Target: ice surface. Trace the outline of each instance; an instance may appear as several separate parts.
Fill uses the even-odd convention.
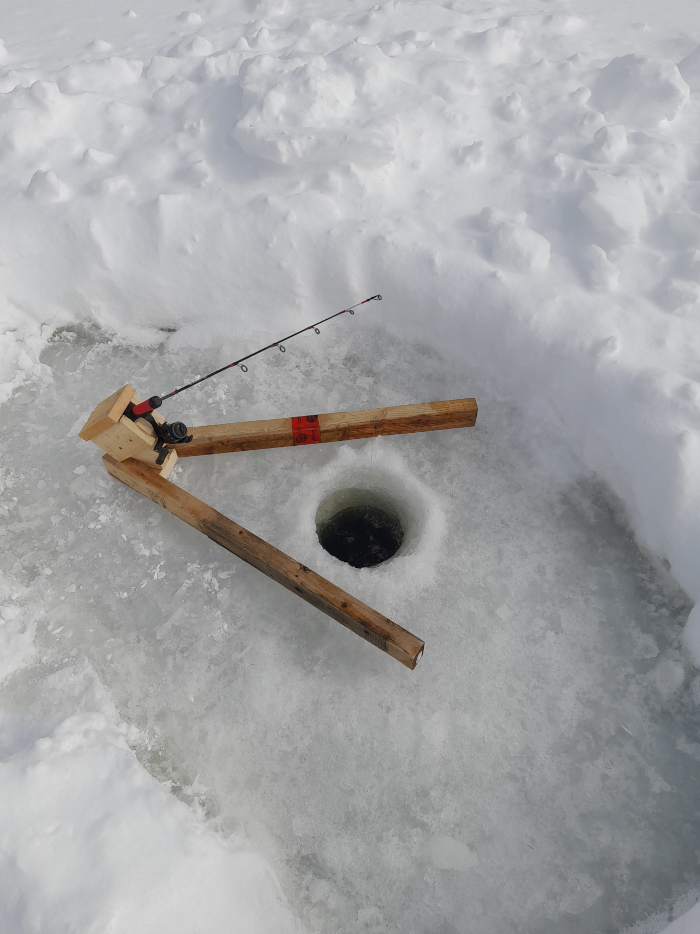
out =
[[[484,930],[539,932],[618,931],[700,883],[695,843],[700,823],[696,785],[699,713],[693,671],[678,640],[690,606],[666,573],[639,553],[612,502],[547,428],[497,394],[484,372],[450,364],[424,346],[395,342],[371,326],[367,312],[233,375],[202,386],[168,411],[193,424],[478,394],[480,413],[477,428],[319,447],[227,455],[178,464],[175,481],[426,639],[426,654],[412,674],[105,474],[97,451],[76,437],[91,398],[126,379],[155,392],[218,361],[205,353],[123,349],[102,334],[69,329],[41,356],[54,382],[25,388],[3,409],[8,516],[2,563],[24,589],[10,605],[39,618],[33,680],[87,658],[132,730],[132,743],[146,768],[227,831],[243,836],[271,862],[294,912],[311,931]],[[415,518],[399,555],[375,569],[355,570],[324,553],[314,533],[317,506],[331,491],[355,484],[395,496]],[[234,348],[220,347],[222,363]]]

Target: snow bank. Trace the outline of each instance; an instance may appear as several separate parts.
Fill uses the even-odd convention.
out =
[[[90,666],[85,663],[47,677],[42,686],[43,716],[32,716],[0,711],[0,927],[5,933],[104,930],[116,932],[239,932],[296,932],[276,883],[264,860],[247,850],[221,839],[141,767],[125,738],[138,746],[138,730],[120,721]],[[74,712],[61,717],[66,708]]]

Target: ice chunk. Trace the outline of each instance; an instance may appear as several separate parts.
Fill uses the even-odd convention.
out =
[[[35,81],[30,88],[30,94],[35,101],[40,104],[42,108],[48,111],[53,111],[61,104],[61,92],[58,86],[55,82],[45,81]]]
[[[281,165],[292,165],[306,163],[330,163],[344,161],[376,166],[386,165],[396,157],[392,142],[376,132],[356,129],[326,129],[306,127],[282,130],[267,126],[257,126],[240,122],[233,131],[234,138],[249,155],[256,156]]]
[[[451,837],[443,835],[432,837],[425,846],[424,852],[427,859],[434,868],[441,870],[449,870],[461,872],[467,872],[472,869],[478,864],[478,860],[472,849],[463,843]]]
[[[36,655],[36,649],[34,642],[37,614],[19,607],[10,605],[3,607],[0,616],[0,685],[22,668],[26,667]]]
[[[700,45],[697,48],[679,63],[678,68],[682,77],[687,83],[693,92],[700,91]]]
[[[197,87],[193,82],[186,80],[177,80],[169,83],[155,91],[153,95],[153,99],[156,105],[157,109],[163,112],[170,112],[182,106],[196,91]]]
[[[432,62],[424,69],[422,77],[426,87],[431,91],[450,103],[458,105],[476,93],[473,65],[469,62],[463,61],[441,61],[439,62]]]
[[[468,48],[481,55],[489,64],[503,64],[514,61],[519,55],[521,51],[521,32],[506,26],[496,26],[486,30],[468,35],[466,39]]]
[[[458,148],[455,153],[455,158],[456,162],[469,168],[475,168],[483,165],[485,161],[484,144],[480,139],[470,144]]]
[[[684,680],[684,669],[682,664],[678,661],[668,658],[661,661],[652,671],[649,676],[649,681],[655,686],[662,698],[666,699],[679,690]]]
[[[491,247],[492,259],[496,264],[505,268],[522,272],[541,271],[545,269],[549,263],[551,246],[548,240],[542,235],[523,224],[501,221],[493,224],[491,231]]]
[[[626,128],[621,125],[611,125],[602,127],[596,131],[593,142],[588,148],[586,154],[589,159],[600,162],[615,162],[621,157],[627,148],[627,137]]]
[[[668,224],[670,229],[677,241],[682,247],[695,249],[700,247],[700,214],[690,211],[680,211],[670,213],[667,217]]]
[[[146,74],[148,78],[161,82],[166,82],[182,71],[185,63],[171,56],[156,55],[152,58],[147,70]]]
[[[592,244],[584,248],[582,256],[590,287],[597,291],[611,291],[616,288],[619,278],[619,270],[608,258],[606,252],[596,244]]]
[[[198,25],[202,22],[202,18],[199,13],[192,11],[182,11],[177,18],[179,21],[189,25]]]
[[[248,48],[247,42],[242,36],[235,48],[215,53],[205,58],[202,64],[202,74],[212,80],[223,77],[229,77],[237,75]]]
[[[612,176],[602,172],[588,173],[592,189],[580,200],[579,207],[600,237],[603,247],[635,242],[639,237],[640,232],[647,223],[647,210],[644,195],[637,179],[623,176]]]
[[[60,89],[67,92],[88,91],[107,93],[117,90],[125,85],[132,85],[140,79],[143,68],[143,62],[116,56],[112,56],[106,59],[70,65],[59,72],[58,81]]]
[[[501,101],[499,111],[502,117],[507,120],[513,121],[520,117],[523,113],[522,100],[520,95],[517,91],[513,91],[510,95],[508,95]]]
[[[113,162],[115,158],[113,154],[101,151],[91,147],[83,152],[83,158],[85,161],[101,167],[108,165]]]
[[[700,284],[695,282],[681,279],[672,279],[659,290],[656,295],[659,305],[667,311],[682,314],[696,310],[700,302]]]
[[[614,59],[600,71],[592,89],[591,104],[599,110],[608,118],[635,128],[656,127],[661,121],[673,121],[688,100],[690,91],[677,66],[671,61],[651,59],[637,54],[630,54]]]
[[[362,79],[362,89],[375,68],[374,53],[386,59],[380,51],[354,43],[332,54],[333,66],[320,68],[308,64],[291,69],[270,55],[260,55],[241,65],[239,83],[244,92],[243,101],[250,108],[234,128],[233,136],[247,154],[283,165],[348,162],[377,166],[386,165],[396,157],[394,145],[384,134],[370,127],[355,127],[348,119],[350,110],[357,100],[353,73]]]
[[[582,873],[568,880],[568,884],[561,896],[559,904],[561,911],[567,914],[579,915],[593,905],[604,894],[604,889],[591,876]]]
[[[169,51],[168,55],[177,58],[185,58],[204,57],[210,55],[214,50],[210,41],[203,37],[198,35],[194,35],[183,39],[174,47]]]
[[[700,603],[697,603],[691,612],[687,620],[683,633],[683,640],[691,655],[691,657],[696,668],[700,668]]]
[[[105,40],[100,39],[96,38],[89,43],[87,47],[88,51],[95,52],[106,52],[112,50],[112,45]]]
[[[27,188],[27,194],[36,199],[50,201],[58,201],[62,199],[64,192],[64,187],[54,172],[50,170],[45,171],[37,170],[32,177]]]

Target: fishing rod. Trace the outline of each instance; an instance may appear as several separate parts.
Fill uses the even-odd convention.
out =
[[[192,438],[187,436],[186,426],[181,422],[157,424],[151,413],[162,405],[164,401],[228,369],[238,366],[242,371],[247,372],[245,361],[277,346],[281,352],[286,352],[285,343],[297,336],[311,330],[320,335],[319,326],[346,313],[354,316],[354,309],[373,300],[382,300],[381,294],[377,294],[299,330],[269,345],[265,346],[206,375],[197,379],[162,396],[154,395],[147,400],[130,406],[127,414],[133,419],[144,418],[153,426],[160,441],[170,443],[186,443]]]

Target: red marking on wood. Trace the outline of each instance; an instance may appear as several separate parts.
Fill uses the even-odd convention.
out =
[[[292,422],[293,442],[294,446],[320,443],[321,439],[318,415],[292,417]]]

